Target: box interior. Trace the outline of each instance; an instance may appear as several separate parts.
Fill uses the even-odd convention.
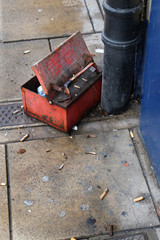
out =
[[[27,89],[33,92],[38,94],[37,89],[40,85],[40,84],[37,77],[35,75],[34,77],[30,79],[27,83],[25,83],[22,87]]]

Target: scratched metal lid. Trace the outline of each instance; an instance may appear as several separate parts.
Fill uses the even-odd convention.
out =
[[[93,60],[91,56],[83,38],[83,37],[80,32],[77,32],[70,37],[65,41],[55,50],[46,57],[38,62],[32,66],[32,69],[35,73],[43,89],[47,99],[51,104],[55,97],[58,93],[58,91],[62,91],[64,84],[77,73],[82,70],[85,66]]]

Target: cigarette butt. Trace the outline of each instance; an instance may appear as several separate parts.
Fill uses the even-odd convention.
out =
[[[18,131],[22,130],[21,129],[21,127],[18,127]]]
[[[137,197],[139,198],[136,198],[135,197],[134,202],[138,202],[144,200],[144,197]]]
[[[139,197],[135,199],[134,198],[134,202],[139,202],[145,199],[143,198],[145,197]]]
[[[109,190],[106,188],[102,195],[101,194],[100,198],[102,201],[106,195],[107,194]]]
[[[76,240],[76,239],[72,237],[70,240]]]
[[[98,136],[90,134],[86,136],[88,137],[86,138],[96,138]]]
[[[133,140],[134,138],[134,136],[133,131],[130,131],[130,135]]]
[[[23,54],[27,54],[30,53],[30,50],[27,50],[23,52]]]
[[[23,142],[29,135],[30,134],[26,134],[25,136],[20,139],[20,142]]]
[[[46,152],[50,152],[52,150],[50,149],[46,149]]]
[[[80,86],[76,85],[74,85],[75,88],[80,89]]]
[[[64,164],[62,164],[59,168],[60,171],[64,166]]]
[[[20,111],[18,110],[17,110],[13,112],[14,115],[18,113]]]
[[[63,152],[62,151],[62,156],[66,159],[67,159],[67,155]]]
[[[0,186],[6,186],[6,183],[0,183]]]
[[[84,78],[81,79],[86,82],[88,81],[88,80]]]
[[[96,154],[95,152],[85,152],[85,154],[97,155]]]

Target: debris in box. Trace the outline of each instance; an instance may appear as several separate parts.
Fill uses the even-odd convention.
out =
[[[29,137],[29,134],[27,134],[19,140],[21,141],[19,142],[22,142],[27,138]]]
[[[103,200],[104,198],[107,194],[109,190],[108,189],[107,187],[101,196],[100,195],[100,200]]]
[[[38,94],[41,96],[46,97],[44,92],[42,86],[39,86],[37,89]]]
[[[26,152],[26,149],[21,148],[21,150],[20,148],[18,152],[16,153],[21,154],[22,154]]]
[[[75,88],[80,89],[80,86],[76,85],[74,85]]]
[[[88,81],[88,80],[82,77],[82,80],[86,82]]]
[[[70,240],[76,240],[73,236]]]

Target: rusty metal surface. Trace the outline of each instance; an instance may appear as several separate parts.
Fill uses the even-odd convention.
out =
[[[89,51],[80,32],[76,32],[78,33],[74,34],[59,46],[59,47],[46,57],[41,60],[32,66],[32,68],[41,84],[46,96],[49,101],[53,100],[57,93],[58,92],[52,88],[54,84],[60,87],[62,87],[69,79],[73,77],[73,74],[76,74],[83,69],[86,65],[90,63],[93,59],[90,55]]]
[[[148,238],[143,234],[138,234],[134,235],[124,236],[122,237],[112,238],[112,240],[147,240]]]
[[[69,85],[69,89],[71,94],[71,99],[67,98],[66,94],[63,92],[60,93],[55,97],[54,102],[57,105],[63,108],[68,108],[74,102],[86,91],[101,77],[101,73],[97,73],[95,70],[93,73],[93,71],[89,69],[86,71],[81,75],[74,81]],[[66,102],[65,100],[66,98]]]
[[[37,123],[38,121],[35,119],[28,116],[23,112],[23,108],[21,108],[22,104],[22,102],[18,102],[20,103],[6,104],[8,105],[4,104],[0,105],[0,127],[9,126],[13,126],[23,124]],[[16,113],[14,112],[18,110],[18,112]]]

